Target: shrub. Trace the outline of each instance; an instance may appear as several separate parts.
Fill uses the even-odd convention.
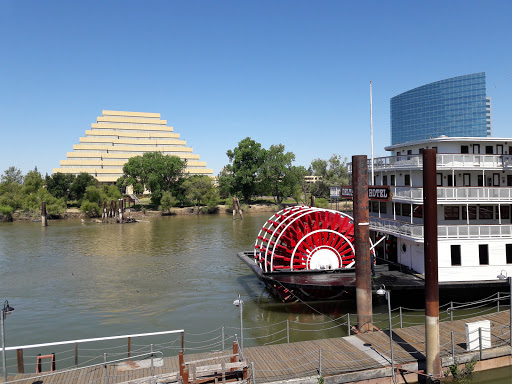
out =
[[[324,198],[316,198],[315,201],[315,206],[319,208],[329,209],[329,202]]]
[[[80,210],[84,213],[89,217],[98,217],[100,214],[100,208],[98,204],[87,200],[85,200],[82,204]]]

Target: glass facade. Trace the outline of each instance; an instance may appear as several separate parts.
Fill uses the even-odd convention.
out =
[[[415,88],[396,96],[391,99],[391,145],[412,141],[438,137],[442,135],[453,137],[487,137],[490,133],[490,103],[486,97],[486,79],[485,72],[451,78],[439,81]]]

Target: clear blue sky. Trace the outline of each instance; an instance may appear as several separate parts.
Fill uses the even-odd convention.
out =
[[[417,86],[450,77],[482,71],[487,73],[487,93],[492,99],[493,137],[511,136],[512,108],[512,1],[307,1],[41,1],[1,0],[0,8],[0,173],[13,164],[26,172],[36,166],[43,174],[52,172],[104,109],[159,112],[217,174],[228,161],[226,151],[235,147],[241,139],[250,136],[265,147],[281,143],[296,155],[296,164],[308,166],[313,158],[328,158],[335,153],[347,157],[370,153],[369,80],[373,81],[375,155],[387,155],[383,147],[389,144],[389,105],[391,97]]]

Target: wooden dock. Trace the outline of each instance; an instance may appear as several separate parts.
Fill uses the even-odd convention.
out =
[[[338,375],[380,369],[382,376],[390,376],[390,343],[388,330],[344,337],[244,348],[243,357],[249,369],[248,374],[249,382],[254,378],[256,383],[271,382],[288,379]],[[509,341],[510,333],[510,312],[506,311],[471,318],[440,323],[440,334],[441,356],[446,361],[451,360],[452,352],[452,333],[454,337],[453,348],[458,359],[469,354],[478,356],[478,352],[466,352],[465,323],[483,320],[491,320],[491,348],[483,351],[497,351],[493,355],[510,355]],[[145,368],[127,369],[126,364],[101,366],[59,372],[49,377],[38,377],[34,374],[21,374],[10,376],[7,380],[25,384],[104,383],[151,383],[141,379],[151,377],[151,368],[147,367],[147,359],[145,364],[140,364]],[[425,329],[423,325],[393,329],[394,361],[397,367],[425,359]],[[160,384],[176,381],[176,374],[179,370],[179,360],[177,356],[155,360],[154,373]],[[215,364],[219,362],[216,356],[228,354],[232,351],[223,351],[218,353],[185,354],[184,361],[188,362],[206,359],[206,363]],[[250,369],[254,364],[254,372]],[[193,381],[189,375],[189,382]]]

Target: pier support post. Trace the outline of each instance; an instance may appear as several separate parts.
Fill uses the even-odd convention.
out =
[[[354,222],[356,285],[356,297],[358,320],[358,328],[360,332],[367,332],[373,330],[372,321],[372,302],[371,279],[371,265],[369,235],[369,214],[368,191],[368,168],[366,155],[357,155],[352,157],[353,171],[353,184]]]
[[[123,199],[120,199],[118,200],[119,204],[119,223],[123,224],[124,214]]]
[[[44,227],[48,226],[47,216],[46,203],[43,201],[41,204],[41,216],[42,226]]]
[[[18,373],[24,373],[24,362],[23,353],[23,349],[17,349],[17,359]]]
[[[436,165],[436,149],[424,149],[423,154],[423,188],[424,210],[424,257],[425,279],[425,316],[426,364],[426,373],[434,380],[439,379],[441,375],[440,342],[439,331],[439,300],[438,267],[437,198]]]

